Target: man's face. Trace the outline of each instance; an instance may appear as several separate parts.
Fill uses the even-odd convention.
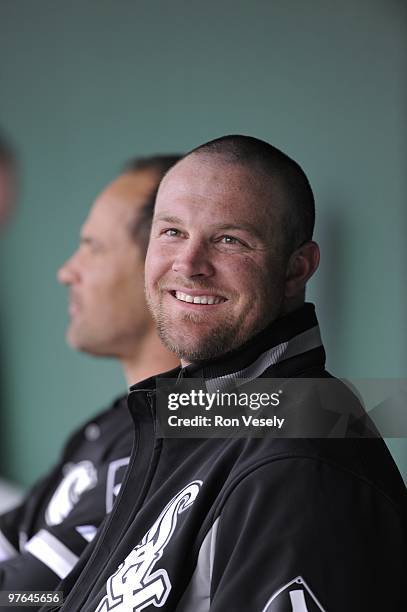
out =
[[[280,314],[284,296],[286,265],[281,256],[281,234],[270,184],[259,175],[240,165],[227,164],[217,157],[193,154],[181,162],[167,174],[159,190],[146,262],[146,295],[161,337],[165,344],[186,363],[215,357],[238,347],[273,320]]]
[[[146,199],[158,182],[156,175],[148,170],[122,174],[106,188],[96,200],[82,228],[79,248],[61,268],[58,274],[59,281],[69,287],[69,309],[70,321],[67,333],[67,340],[72,347],[92,354],[124,358],[130,355],[137,341],[151,328],[152,323],[144,298],[144,253],[131,236],[130,227],[137,220],[137,216]]]

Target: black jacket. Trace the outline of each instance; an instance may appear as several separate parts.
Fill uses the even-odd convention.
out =
[[[383,441],[379,438],[318,439],[252,438],[216,439],[169,439],[156,436],[155,379],[150,379],[132,387],[128,402],[135,424],[135,446],[120,495],[98,538],[92,543],[71,574],[60,584],[67,598],[62,610],[72,612],[122,612],[160,609],[179,612],[301,612],[323,610],[331,612],[398,611],[406,608],[402,587],[405,577],[405,526],[406,492],[400,476]],[[238,351],[200,367],[189,366],[164,376],[199,377],[218,382],[228,377],[325,377],[324,354],[312,305],[307,305],[273,324]]]
[[[0,590],[19,590],[28,589],[53,590],[64,577],[69,573],[88,544],[92,540],[105,516],[112,508],[129,461],[133,438],[130,416],[128,412],[126,397],[121,397],[108,409],[100,413],[71,435],[64,448],[59,461],[48,474],[31,489],[18,507],[0,516]]]

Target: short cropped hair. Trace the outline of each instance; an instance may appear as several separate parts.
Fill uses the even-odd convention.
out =
[[[227,163],[244,165],[263,175],[273,183],[277,184],[279,193],[283,197],[280,206],[280,219],[282,226],[283,253],[288,256],[301,245],[312,239],[315,221],[315,205],[313,191],[305,174],[299,164],[273,145],[253,137],[241,135],[227,135],[208,142],[194,149],[186,155],[195,154],[217,155],[223,158]]]
[[[147,249],[157,193],[160,182],[171,167],[175,165],[183,156],[179,154],[168,154],[166,155],[155,155],[147,157],[135,158],[128,161],[124,166],[123,171],[126,173],[145,171],[149,171],[155,173],[157,177],[157,184],[153,191],[149,194],[136,219],[129,229],[133,238],[139,245],[145,254]]]

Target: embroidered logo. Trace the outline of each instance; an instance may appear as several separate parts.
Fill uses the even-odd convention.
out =
[[[192,505],[198,494],[203,481],[193,481],[181,490],[167,505],[140,542],[130,553],[114,574],[108,580],[106,586],[107,593],[100,603],[95,612],[107,612],[113,609],[117,612],[138,612],[149,606],[162,607],[167,599],[172,587],[170,579],[166,570],[162,569],[153,570],[173,535],[177,525],[178,517]]]
[[[271,597],[263,609],[263,612],[326,612],[314,594],[300,575],[283,586],[275,593]]]
[[[97,472],[92,462],[85,460],[75,464],[68,464],[65,476],[61,481],[55,491],[50,501],[45,514],[45,519],[48,526],[57,525],[61,523],[69,514],[77,503],[84,492],[96,486],[97,482]]]

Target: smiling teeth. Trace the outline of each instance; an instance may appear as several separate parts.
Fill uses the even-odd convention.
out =
[[[216,296],[208,296],[204,295],[200,296],[193,296],[177,291],[176,290],[175,297],[179,300],[184,301],[189,303],[200,304],[210,304],[208,305],[217,304],[226,301],[225,298]]]

